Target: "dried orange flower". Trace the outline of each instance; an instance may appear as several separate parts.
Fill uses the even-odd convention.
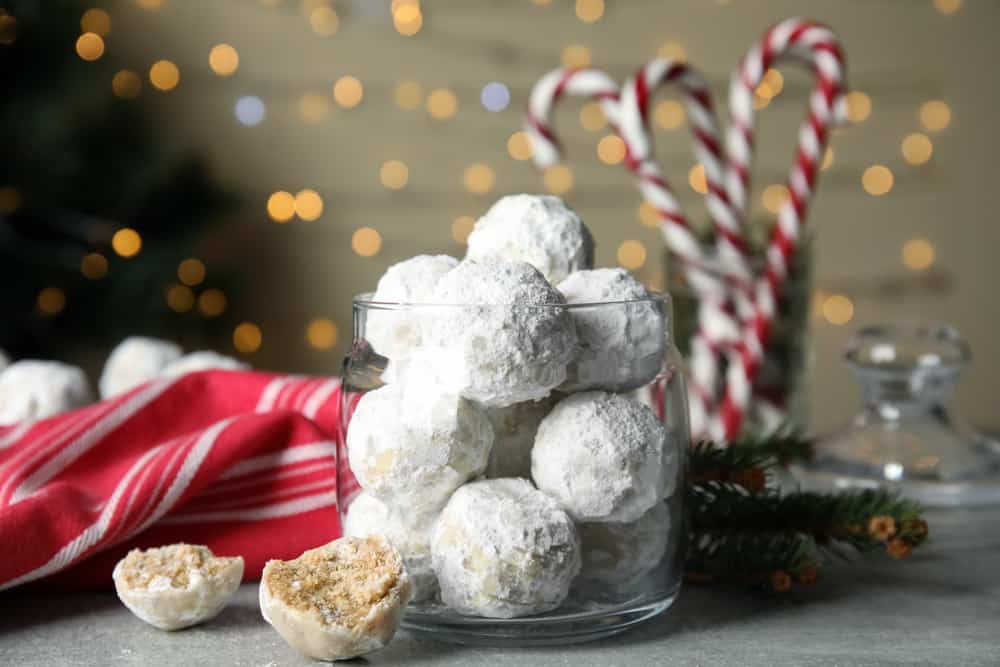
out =
[[[889,542],[886,549],[889,555],[896,559],[903,559],[909,556],[912,552],[912,545],[908,542],[902,539],[896,538]]]
[[[919,542],[925,540],[929,531],[928,525],[926,521],[922,519],[912,519],[903,522],[902,526],[903,530],[912,536],[914,540]]]
[[[771,584],[773,591],[781,593],[790,590],[792,583],[792,578],[788,573],[782,570],[778,570],[771,574]]]
[[[797,581],[801,584],[807,585],[815,583],[818,577],[818,569],[815,565],[811,565],[800,570],[797,575]]]
[[[896,533],[896,524],[894,519],[890,516],[884,515],[879,515],[871,518],[868,525],[868,531],[871,536],[880,541],[886,541]]]

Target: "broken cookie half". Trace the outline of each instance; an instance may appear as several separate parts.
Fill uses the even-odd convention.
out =
[[[158,628],[165,630],[176,630],[194,625],[214,617],[224,608],[241,582],[244,566],[242,557],[217,557],[205,546],[180,543],[146,550],[134,549],[118,562],[113,572],[113,578],[118,596],[128,609],[141,619]]]
[[[411,583],[399,552],[381,534],[365,537],[345,537],[308,551],[290,561],[271,560],[265,566],[260,586],[260,605],[263,616],[292,647],[314,658],[325,660],[345,659],[369,653],[385,646],[394,636],[411,595]]]

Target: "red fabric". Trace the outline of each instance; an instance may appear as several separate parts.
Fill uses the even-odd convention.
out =
[[[246,561],[246,579],[258,579],[266,559],[291,557],[342,535],[337,503],[358,491],[339,440],[340,385],[336,379],[279,376],[244,371],[205,371],[176,379],[155,381],[118,397],[42,421],[0,428],[0,590],[32,582],[65,589],[109,586],[112,566],[129,548],[155,546],[179,541],[206,544],[218,555],[242,555]]]

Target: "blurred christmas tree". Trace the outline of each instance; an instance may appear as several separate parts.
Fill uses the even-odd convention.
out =
[[[82,349],[111,345],[127,334],[142,333],[202,343],[222,325],[216,318],[179,315],[194,306],[194,293],[181,284],[168,293],[169,283],[178,281],[178,269],[208,225],[219,218],[228,200],[210,181],[203,166],[195,157],[172,154],[153,134],[150,123],[135,98],[142,81],[131,71],[113,78],[115,69],[102,56],[105,45],[99,33],[108,15],[98,10],[80,23],[86,7],[72,0],[0,0],[0,139],[0,346],[16,357],[65,358]],[[203,315],[217,315],[224,306],[217,291],[214,303],[202,303]],[[203,265],[188,262],[188,270],[196,281]]]

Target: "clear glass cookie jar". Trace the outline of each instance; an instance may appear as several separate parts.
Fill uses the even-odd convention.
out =
[[[443,641],[492,645],[568,644],[615,634],[669,609],[681,588],[685,533],[683,527],[683,477],[690,437],[683,363],[673,343],[670,296],[654,294],[644,299],[590,304],[504,305],[438,305],[377,302],[364,293],[353,300],[353,343],[343,365],[342,456],[353,468],[342,467],[340,508],[349,532],[359,524],[349,508],[360,493],[369,496],[363,505],[381,504],[386,514],[366,519],[369,532],[385,532],[390,540],[405,545],[405,558],[426,589],[409,608],[402,624],[409,631]],[[503,560],[504,549],[489,544],[461,566],[472,573],[484,557],[491,585],[476,593],[496,604],[464,613],[449,605],[435,579],[440,570],[439,540],[412,534],[417,524],[432,535],[443,502],[448,513],[461,495],[485,478],[523,477],[529,482],[542,473],[545,499],[572,525],[578,555],[557,566],[548,557],[549,541],[518,552],[523,571]],[[611,405],[650,423],[642,461],[609,440],[615,426],[598,411],[592,423],[574,424],[581,429],[580,447],[594,447],[593,464],[577,459],[597,485],[568,478],[569,494],[592,493],[600,505],[606,476],[611,511],[598,517],[582,515],[549,487],[548,463],[534,447],[540,422],[545,433],[555,430],[554,408],[567,415],[571,405]],[[453,454],[478,432],[463,415],[481,410],[488,419],[493,436],[485,465],[477,452]],[[397,449],[360,460],[356,446],[362,430],[376,440],[390,433]],[[450,444],[433,456],[449,458],[446,464],[408,465],[407,458],[427,462],[426,450],[444,439]],[[531,578],[558,577],[564,587],[555,595],[550,581],[536,587]],[[441,388],[459,394],[459,404],[431,396]],[[491,524],[491,510],[465,524]],[[570,323],[570,340],[552,322]],[[398,516],[408,534],[392,536],[402,529],[388,515]],[[416,521],[427,503],[429,521]],[[377,390],[393,400],[364,396]],[[514,607],[518,613],[494,613]],[[608,346],[596,345],[603,335]]]

